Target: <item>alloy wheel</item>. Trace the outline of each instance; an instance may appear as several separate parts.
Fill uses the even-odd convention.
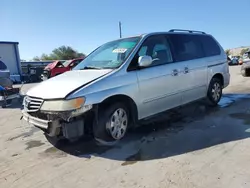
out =
[[[128,118],[127,114],[125,110],[121,108],[115,110],[115,112],[111,115],[110,122],[106,124],[109,125],[107,128],[113,138],[113,139],[118,140],[122,138],[125,134],[128,126]]]

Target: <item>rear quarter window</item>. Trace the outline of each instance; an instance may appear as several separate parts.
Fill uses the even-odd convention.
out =
[[[7,67],[1,60],[0,62],[0,70],[6,70],[7,68]]]
[[[221,54],[221,52],[220,48],[217,43],[211,36],[206,35],[202,36],[201,34],[200,39],[200,40],[202,44],[203,49],[205,53],[206,58],[207,57],[219,55]]]

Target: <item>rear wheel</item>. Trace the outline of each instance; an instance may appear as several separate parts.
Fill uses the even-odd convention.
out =
[[[216,106],[220,100],[222,95],[222,83],[220,79],[216,78],[212,78],[212,80],[210,82],[207,94],[207,98],[209,103],[209,105],[214,106]]]
[[[102,144],[107,145],[111,145],[122,139],[125,135],[127,131],[129,123],[129,115],[128,108],[122,103],[117,103],[110,105],[107,107],[100,109],[100,110],[98,114],[98,123],[96,122],[94,123],[93,130],[94,136],[97,141]]]

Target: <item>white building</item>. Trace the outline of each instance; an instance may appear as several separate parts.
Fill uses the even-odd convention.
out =
[[[22,75],[20,58],[19,53],[18,44],[19,44],[18,42],[0,41],[0,59],[7,67],[10,71],[11,77],[13,81],[20,81],[21,79],[21,75]]]

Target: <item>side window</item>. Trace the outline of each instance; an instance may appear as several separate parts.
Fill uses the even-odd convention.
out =
[[[153,61],[151,66],[153,66],[165,64],[173,62],[173,61],[170,49],[169,44],[167,40],[164,36],[153,36],[148,38],[147,38],[143,44],[142,43],[142,47],[139,51],[137,57],[141,56],[142,55],[147,55],[152,57]]]
[[[205,56],[203,51],[202,48],[201,43],[199,39],[198,35],[172,34],[170,35],[169,36],[170,40],[173,47],[174,55],[176,61],[185,61],[194,59],[201,58]]]
[[[147,46],[142,46],[139,51],[138,54],[140,56],[145,56],[147,52]]]
[[[212,37],[205,35],[204,36],[200,36],[201,42],[202,42],[202,46],[204,50],[206,57],[220,55],[221,53],[221,52],[220,48],[216,42]]]
[[[169,58],[167,63],[172,62],[172,56],[171,53],[169,45],[161,44],[157,44],[154,46],[153,53],[153,58],[157,57],[156,58],[158,57],[156,56],[160,53],[158,52],[163,52],[167,54],[168,55],[166,56],[171,58],[170,60]]]

